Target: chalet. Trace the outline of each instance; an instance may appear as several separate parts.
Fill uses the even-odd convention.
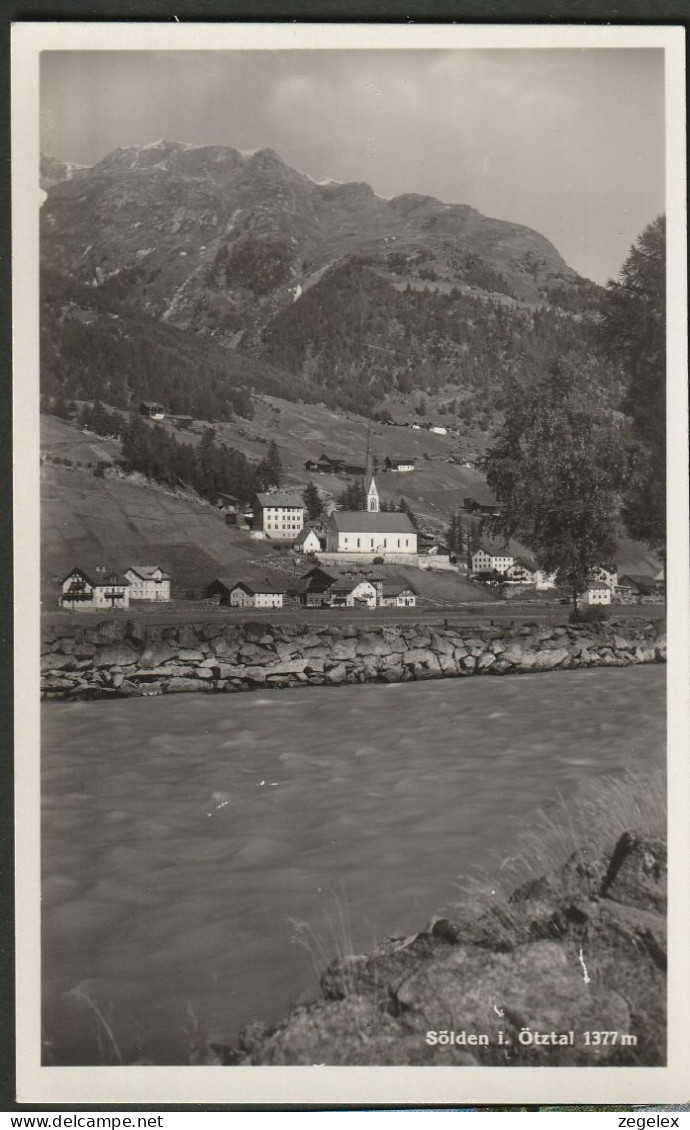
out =
[[[205,594],[206,598],[217,599],[219,604],[234,607],[265,608],[278,608],[283,607],[285,588],[282,583],[269,578],[246,580],[232,580],[225,578],[216,578],[206,589]]]
[[[536,583],[537,575],[537,571],[532,563],[518,557],[513,562],[508,568],[505,573],[506,581],[513,584],[532,585]]]
[[[254,501],[253,512],[254,529],[259,531],[272,540],[295,541],[304,526],[304,504],[302,499],[297,493],[274,491],[257,495]]]
[[[165,411],[162,405],[155,402],[141,401],[139,410],[141,415],[156,420],[163,420],[165,417]]]
[[[407,473],[415,471],[416,462],[416,458],[404,458],[392,459],[387,455],[384,464],[383,470],[387,472]]]
[[[330,606],[335,607],[362,607],[375,608],[377,604],[377,590],[373,583],[367,579],[348,577],[341,575],[330,588]]]
[[[620,576],[617,588],[620,595],[625,596],[645,596],[649,595],[655,591],[655,578],[647,574],[637,574],[625,573]]]
[[[474,513],[479,513],[492,516],[499,514],[501,510],[501,504],[497,503],[488,493],[482,493],[479,497],[471,496],[464,496],[463,508],[468,511]]]
[[[599,605],[610,605],[611,601],[611,588],[607,585],[599,582],[595,582],[590,585],[580,598],[580,603],[588,606]]]
[[[322,548],[320,540],[313,527],[304,527],[295,541],[293,547],[295,551],[305,554],[314,553],[318,553]]]
[[[130,566],[124,572],[130,586],[130,600],[163,601],[170,601],[171,597],[170,591],[171,577],[158,566]]]
[[[309,607],[320,607],[330,603],[330,591],[341,575],[336,570],[327,570],[320,566],[316,566],[309,570],[303,579],[302,603]]]
[[[326,455],[322,455],[319,459],[315,460],[311,459],[306,461],[304,465],[306,471],[314,473],[337,473],[331,460]]]
[[[617,569],[615,564],[607,564],[605,565],[597,566],[592,572],[590,580],[601,583],[609,587],[610,589],[615,591],[618,583]]]
[[[186,430],[190,429],[194,421],[194,417],[190,415],[181,415],[171,415],[167,418],[174,424],[174,426],[180,430]]]
[[[381,606],[386,607],[416,607],[416,592],[411,586],[403,584],[384,584],[380,602]]]
[[[62,608],[73,610],[86,610],[95,608],[124,609],[129,608],[130,590],[129,582],[126,577],[118,573],[108,572],[91,576],[77,566],[62,581],[61,586],[62,590],[59,603]]]
[[[378,571],[358,562],[350,564],[341,565],[338,570],[339,576],[359,581],[365,580],[371,583],[376,590],[377,598],[377,603],[380,604],[385,577],[382,573]]]
[[[431,433],[439,435],[447,435],[448,430],[447,427],[438,425],[429,425],[428,429]]]
[[[308,460],[304,465],[306,470],[315,473],[339,475],[352,476],[362,475],[365,470],[364,466],[349,463],[345,460],[330,457],[322,453],[318,460]]]
[[[362,572],[350,572],[328,569],[316,566],[305,575],[302,596],[302,602],[309,607],[350,607],[363,606],[374,608],[379,604],[383,579],[376,575],[366,575]]]

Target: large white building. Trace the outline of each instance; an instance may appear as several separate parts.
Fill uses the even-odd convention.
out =
[[[379,555],[394,554],[417,554],[417,532],[407,514],[398,512],[334,511],[331,516],[327,530],[326,541],[326,553],[346,553]]]
[[[417,532],[408,515],[403,512],[381,512],[379,494],[375,479],[372,454],[368,449],[363,485],[365,505],[364,511],[332,511],[326,535],[326,553],[339,553],[365,554],[373,556],[384,556],[394,554],[416,555],[418,551]]]
[[[130,587],[129,591],[131,600],[162,601],[171,601],[170,587],[171,581],[170,576],[157,566],[130,566],[125,572],[125,576],[129,582]]]
[[[501,547],[496,547],[486,542],[478,548],[471,557],[472,573],[476,575],[496,573],[506,575],[514,564],[516,559],[507,546]]]
[[[303,499],[296,493],[275,491],[258,494],[255,499],[253,508],[254,520],[254,529],[262,532],[270,539],[295,541],[303,528],[305,509]]]
[[[91,576],[78,567],[74,567],[61,583],[62,590],[59,603],[61,607],[72,611],[93,609],[125,609],[129,608],[130,586],[126,577],[118,573],[102,572]]]

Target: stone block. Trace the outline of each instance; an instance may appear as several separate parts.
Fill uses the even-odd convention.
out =
[[[164,684],[164,689],[166,693],[198,692],[202,685],[197,679],[180,677],[174,677]]]
[[[178,657],[178,649],[165,641],[154,641],[145,647],[144,651],[139,660],[139,666],[152,668],[165,665]]]
[[[620,837],[612,854],[608,871],[602,885],[602,895],[606,898],[645,910],[665,912],[667,901],[666,883],[667,879],[667,847],[663,841],[626,832]]]
[[[133,663],[137,663],[141,664],[138,651],[134,649],[125,642],[111,644],[100,649],[94,654],[94,666],[99,667],[126,666]]]

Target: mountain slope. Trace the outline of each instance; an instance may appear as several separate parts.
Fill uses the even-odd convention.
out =
[[[258,388],[291,398],[321,395],[326,401],[369,412],[389,395],[416,390],[490,390],[492,397],[515,366],[526,373],[570,349],[588,356],[599,289],[569,268],[549,241],[529,228],[485,217],[468,205],[448,205],[428,196],[408,194],[385,201],[364,183],[318,183],[286,164],[270,148],[248,153],[225,147],[160,142],[116,150],[90,169],[62,168],[49,159],[42,166],[49,190],[41,211],[41,260],[50,277],[82,286],[82,306],[91,304],[85,295],[98,295],[101,307],[140,319],[133,336],[141,335],[143,323],[168,325],[224,348],[226,357],[247,356],[268,361],[282,373],[283,390],[256,381]],[[47,366],[66,395],[76,395],[65,357],[50,359],[50,335],[46,335]],[[93,340],[87,351],[103,354],[102,322],[82,334]],[[160,377],[148,380],[150,395],[167,400],[169,394]],[[212,370],[220,354],[209,354]]]
[[[305,290],[322,270],[352,254],[370,253],[380,267],[399,270],[423,261],[445,281],[468,282],[482,263],[493,273],[494,288],[523,299],[544,300],[552,288],[578,287],[579,278],[544,237],[525,227],[485,217],[467,205],[448,205],[428,196],[406,195],[384,201],[367,184],[318,184],[286,164],[270,148],[247,154],[230,148],[186,145],[161,141],[150,146],[116,150],[92,168],[52,186],[42,212],[44,264],[98,286],[124,271],[129,274],[133,293],[151,314],[189,328],[200,328],[200,300],[214,295],[219,303],[210,327],[227,335],[233,313],[247,313],[250,307],[271,308],[293,301],[298,287]]]

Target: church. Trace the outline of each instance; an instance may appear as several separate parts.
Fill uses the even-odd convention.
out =
[[[417,532],[408,515],[403,512],[381,512],[379,494],[375,479],[373,459],[369,445],[363,482],[365,509],[360,511],[333,511],[330,518],[326,539],[326,552],[361,554],[384,557],[398,554],[417,555]]]

